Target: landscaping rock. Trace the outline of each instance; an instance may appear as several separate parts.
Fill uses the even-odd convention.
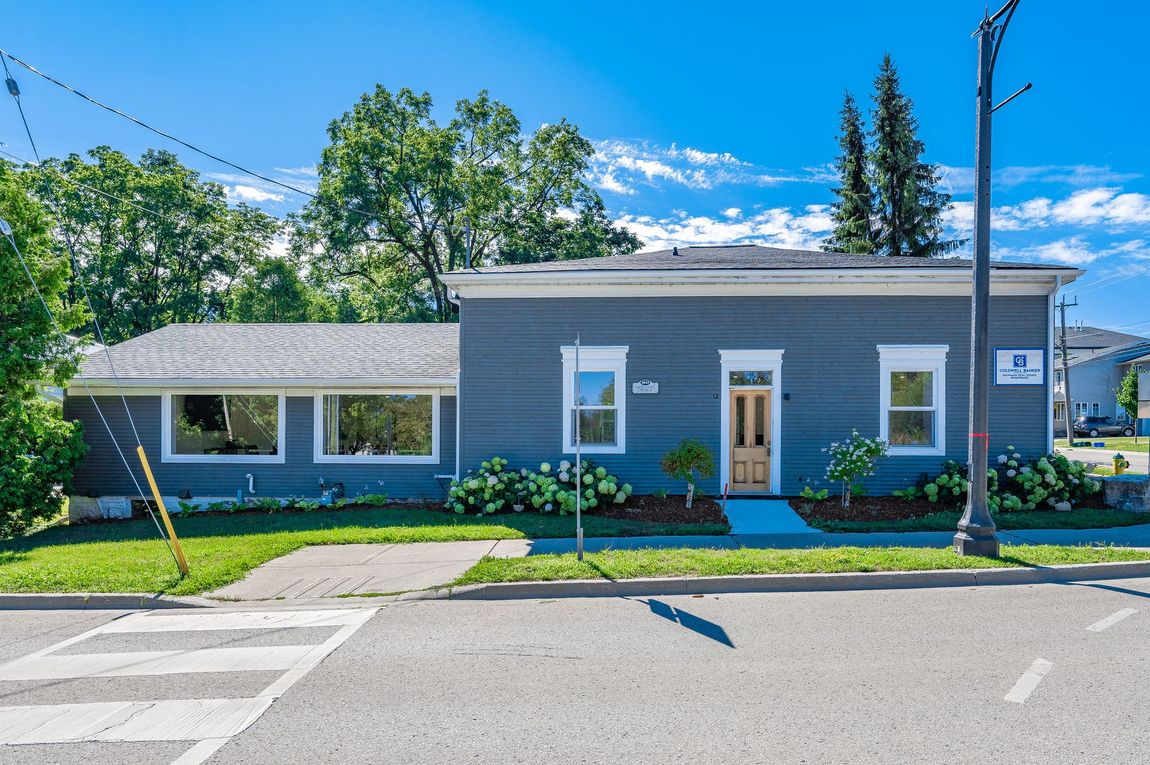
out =
[[[1150,513],[1150,477],[1135,475],[1122,475],[1102,478],[1106,506],[1137,513]]]

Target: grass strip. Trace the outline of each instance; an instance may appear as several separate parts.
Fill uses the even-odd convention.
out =
[[[882,548],[738,549],[667,549],[615,550],[587,554],[581,563],[574,554],[533,555],[523,558],[484,558],[457,580],[454,585],[487,583],[592,579],[625,579],[682,576],[725,576],[763,574],[828,573],[998,568],[1150,560],[1150,551],[1107,547],[1035,545],[1007,546],[999,559],[959,556],[949,549],[893,547]]]
[[[0,592],[139,592],[184,595],[210,591],[242,579],[249,571],[263,563],[309,545],[368,543],[404,543],[563,537],[574,536],[574,517],[531,513],[477,517],[427,510],[384,509],[178,517],[173,519],[189,563],[190,575],[181,581],[169,553],[150,520],[117,522],[53,527],[28,536],[0,542]],[[613,519],[586,515],[583,519],[587,536],[635,536],[639,535],[726,534],[730,529],[724,524],[671,524]]]

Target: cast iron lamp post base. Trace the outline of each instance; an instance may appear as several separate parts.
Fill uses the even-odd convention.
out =
[[[957,532],[953,539],[953,548],[956,554],[967,556],[999,557],[999,542],[995,534],[994,527],[988,528],[971,525]]]

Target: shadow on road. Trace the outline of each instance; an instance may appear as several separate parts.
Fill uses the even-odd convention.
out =
[[[1071,586],[1086,587],[1106,590],[1144,598],[1150,598],[1150,592],[1141,591],[1123,587],[1098,583],[1069,582],[1065,583]]]
[[[655,599],[648,599],[640,602],[646,602],[652,613],[673,622],[677,623],[690,630],[729,647],[736,648],[724,629],[720,625]]]

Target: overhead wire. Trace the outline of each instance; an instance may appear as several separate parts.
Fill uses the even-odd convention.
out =
[[[8,226],[2,226],[0,230],[11,246],[31,284],[40,303],[46,312],[53,327],[66,345],[70,344],[70,340],[59,324],[38,285],[32,272],[15,240],[15,235]],[[128,473],[140,496],[145,496],[143,491],[108,421],[100,407],[86,377],[80,368],[78,374],[92,403]],[[149,507],[148,511],[161,537],[178,566],[180,564],[170,542],[161,527],[158,520]]]
[[[46,73],[4,49],[0,49],[0,60],[4,60],[5,69],[7,73],[7,58],[31,73],[100,108],[127,120],[149,131],[174,142],[208,158],[232,168],[250,176],[314,200],[320,200],[320,195],[295,185],[265,175],[204,149],[169,132],[154,126],[143,120],[84,93],[77,89]],[[437,223],[425,221],[416,222],[406,218],[398,218],[399,221],[417,230],[424,226],[436,231],[443,231],[444,227]],[[378,218],[378,214],[365,211],[356,207],[345,205],[343,209],[369,219]]]
[[[142,449],[142,443],[109,349],[84,280],[80,277],[81,272],[70,233],[61,213],[62,207],[46,174],[44,180],[52,205],[56,212],[74,273],[89,310],[98,341],[104,352],[126,415],[138,448]],[[77,371],[93,405],[117,451],[140,497],[146,496],[92,390],[81,367]],[[57,321],[41,291],[16,242],[14,233],[8,230],[5,235],[17,256],[53,326],[65,344],[70,342]],[[1,55],[8,89],[15,101],[29,142],[38,165],[42,163],[38,150],[24,110],[18,86],[12,76],[6,61]],[[178,567],[180,567],[180,561],[168,537],[164,532],[150,505],[145,499],[144,504],[146,509]]]

